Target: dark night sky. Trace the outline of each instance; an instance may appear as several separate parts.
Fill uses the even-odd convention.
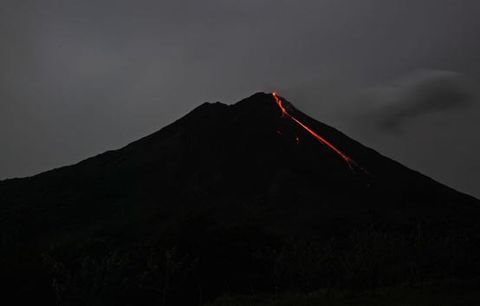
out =
[[[31,175],[51,168],[75,162],[108,149],[117,148],[158,129],[178,118],[205,101],[235,102],[256,92],[276,90],[305,112],[397,160],[459,190],[480,196],[480,86],[480,2],[476,0],[332,0],[298,1],[224,0],[220,1],[86,0],[1,0],[0,12],[0,178]]]

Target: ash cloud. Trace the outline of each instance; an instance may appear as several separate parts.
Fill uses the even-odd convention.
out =
[[[369,92],[369,99],[382,101],[382,105],[378,107],[373,113],[373,119],[375,126],[381,130],[388,132],[398,132],[400,129],[414,120],[433,113],[447,113],[464,110],[469,108],[474,104],[475,98],[475,94],[468,80],[461,74],[448,71],[418,71],[388,87],[374,89]]]

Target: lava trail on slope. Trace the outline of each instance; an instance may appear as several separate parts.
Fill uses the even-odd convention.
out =
[[[283,116],[287,117],[293,121],[302,128],[315,138],[320,143],[327,147],[343,160],[344,160],[352,171],[355,169],[359,169],[366,173],[368,172],[361,167],[350,157],[326,139],[320,135],[307,125],[288,112],[281,99],[279,95],[275,92],[273,92],[272,95],[276,103],[279,107],[281,111]]]

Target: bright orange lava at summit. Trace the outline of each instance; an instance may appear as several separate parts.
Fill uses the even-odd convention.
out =
[[[327,140],[318,134],[312,129],[295,117],[288,112],[281,99],[276,92],[273,92],[272,95],[274,98],[282,113],[282,116],[288,117],[305,130],[317,140],[321,143],[326,146],[340,157],[346,162],[351,169],[357,165],[352,159],[331,143]]]

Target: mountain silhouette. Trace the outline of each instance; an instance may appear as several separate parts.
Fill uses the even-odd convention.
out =
[[[293,245],[301,251],[312,250],[312,246],[330,246],[337,259],[357,251],[358,243],[366,242],[366,245],[378,240],[396,244],[394,248],[413,250],[419,237],[428,237],[431,249],[420,251],[438,265],[422,270],[426,277],[468,278],[478,270],[474,259],[480,210],[479,200],[450,188],[402,165],[357,142],[333,128],[314,120],[294,107],[292,103],[272,94],[258,93],[233,105],[205,102],[184,117],[146,137],[117,150],[109,151],[71,166],[56,169],[27,178],[0,181],[1,266],[4,286],[17,299],[56,300],[66,305],[124,305],[201,304],[227,292],[243,293],[255,290],[255,292],[273,292],[275,290],[316,290],[325,286],[345,286],[352,283],[333,272],[317,271],[317,264],[302,275],[300,267],[280,274],[270,269],[280,258],[295,254],[281,271],[288,270],[298,262],[297,253],[286,251]],[[387,285],[411,280],[399,271],[408,264],[396,257],[388,265],[398,270],[387,272],[374,272],[378,274],[359,277],[353,287],[368,283],[373,286],[379,282],[378,273]],[[445,249],[438,249],[447,236],[459,254],[470,253],[472,257],[444,259]],[[408,259],[419,267],[424,267],[414,259]],[[369,252],[377,249],[377,245],[368,247]],[[272,257],[282,251],[283,257]],[[393,249],[378,251],[385,254]]]

